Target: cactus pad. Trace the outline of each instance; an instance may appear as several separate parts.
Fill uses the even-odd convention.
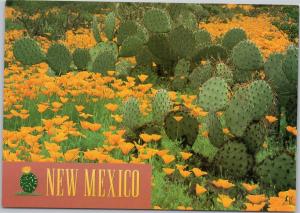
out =
[[[154,121],[156,121],[160,123],[163,122],[165,116],[172,108],[172,102],[170,99],[167,91],[163,89],[162,89],[158,91],[155,96],[152,103],[152,109],[153,117]]]
[[[13,51],[15,59],[20,62],[24,65],[32,65],[40,63],[44,60],[45,57],[41,49],[36,41],[32,39],[28,38],[22,38],[14,42],[13,47]]]
[[[97,17],[95,16],[94,15],[91,28],[94,38],[97,43],[100,43],[101,41],[99,26],[99,22]]]
[[[56,74],[57,75],[65,74],[70,70],[70,66],[72,61],[72,56],[67,47],[62,44],[56,44],[58,43],[54,44],[48,49],[47,56],[46,55],[48,64],[51,68]]]
[[[249,125],[247,128],[243,137],[243,139],[247,148],[249,152],[249,153],[254,154],[257,152],[258,152],[262,145],[265,140],[267,131],[266,132],[266,128],[263,122],[261,120],[260,122],[256,122]]]
[[[172,111],[168,113],[165,119],[164,128],[167,135],[171,140],[177,140],[181,141],[184,145],[190,145],[192,146],[196,139],[198,135],[199,128],[199,124],[196,118],[191,115],[186,109],[181,109],[177,111]]]
[[[192,30],[189,29],[182,26],[179,26],[171,31],[169,36],[170,38],[170,44],[172,49],[178,57],[183,58],[188,58],[192,56],[194,54],[196,43],[195,37]]]
[[[246,40],[247,38],[247,36],[244,30],[240,28],[234,28],[225,33],[222,40],[222,45],[229,50],[232,50],[233,47],[241,41]]]
[[[124,104],[122,109],[123,121],[124,126],[130,130],[134,131],[139,127],[141,126],[141,121],[142,115],[140,111],[139,104],[138,100],[136,98],[130,97]]]
[[[89,62],[91,61],[91,57],[88,49],[84,49],[78,48],[73,52],[73,59],[74,63],[78,70],[86,70]]]
[[[194,69],[190,75],[189,74],[190,86],[194,89],[199,89],[200,86],[205,82],[212,77],[212,67],[210,63],[206,63],[205,65],[200,65]]]
[[[277,191],[282,191],[287,190],[291,188],[295,188],[296,186],[296,166],[295,159],[289,155],[285,153],[283,153],[273,158],[271,157],[270,157],[264,160],[261,164],[256,167],[255,171],[260,180],[260,182],[264,185],[270,186],[271,187],[275,187]]]
[[[120,45],[122,44],[125,39],[131,36],[135,36],[139,37],[145,44],[148,41],[149,37],[147,30],[142,26],[136,22],[134,21],[129,20],[122,23],[121,24],[118,31],[117,39],[117,43]]]
[[[142,48],[143,44],[143,42],[139,37],[135,36],[131,36],[127,38],[123,41],[123,42],[121,47],[119,55],[122,57],[129,57],[137,55],[138,51]]]
[[[197,45],[196,47],[198,47],[195,49],[200,50],[202,48],[203,48],[211,44],[212,40],[210,33],[208,31],[200,29],[199,29],[195,31],[194,34]]]
[[[228,91],[228,86],[225,80],[219,77],[213,77],[204,83],[200,89],[199,95],[198,98],[198,103],[204,110],[209,111],[215,112],[220,110],[226,107],[228,103],[228,95],[229,89]]]
[[[210,114],[209,112],[208,121],[207,119],[208,133],[209,139],[211,143],[212,144],[216,147],[220,148],[225,142],[224,135],[222,128],[222,127],[221,123],[219,119],[216,115],[216,114],[211,112]]]
[[[93,64],[92,71],[104,74],[104,75],[108,74],[106,72],[111,70],[115,70],[115,65],[116,61],[115,57],[113,53],[109,51],[105,51],[107,52],[100,53],[96,58]]]
[[[218,172],[227,176],[236,178],[240,178],[245,177],[252,168],[253,164],[253,160],[252,156],[247,153],[247,150],[245,145],[241,143],[237,142],[229,142],[223,146],[218,152],[215,156],[215,161],[214,159],[215,166]]]
[[[185,59],[180,59],[176,65],[175,68],[174,75],[177,76],[187,76],[189,74],[190,66],[190,61],[189,61]]]
[[[287,50],[283,62],[282,67],[285,74],[289,81],[293,83],[291,84],[297,85],[298,79],[298,48],[295,46],[291,45]]]
[[[252,98],[249,94],[249,92],[247,88],[239,88],[235,93],[230,102],[224,114],[226,125],[230,130],[231,133],[237,136],[241,137],[252,120],[253,116],[253,110],[254,106],[252,102]]]
[[[206,60],[226,60],[228,56],[226,49],[222,46],[217,44],[218,45],[210,45],[203,48],[199,50],[197,54],[194,57],[194,59],[195,61]]]
[[[248,40],[244,40],[239,43],[233,48],[232,52],[232,56],[233,64],[239,69],[245,71],[252,71],[260,69],[263,65],[263,59],[260,51],[255,44]]]
[[[150,37],[147,45],[151,53],[156,57],[162,60],[166,60],[168,61],[173,59],[174,57],[174,55],[171,50],[170,45],[169,37],[167,35],[163,34],[155,34],[151,36]]]
[[[273,103],[273,94],[271,89],[269,85],[263,80],[259,80],[252,82],[249,86],[249,93],[252,97],[252,103],[254,104],[253,113],[253,117],[255,120],[259,120],[266,115]]]
[[[144,17],[144,24],[147,29],[152,32],[159,33],[163,33],[167,32],[171,30],[171,20],[168,13],[163,10],[154,8],[156,9],[151,9],[145,12]]]
[[[224,63],[220,63],[216,65],[216,76],[220,77],[226,80],[226,81],[229,85],[233,84],[233,73],[231,69],[225,64]]]
[[[103,30],[107,38],[111,41],[113,40],[115,27],[116,23],[116,20],[114,12],[110,12],[106,17],[105,19],[104,26],[104,30]]]

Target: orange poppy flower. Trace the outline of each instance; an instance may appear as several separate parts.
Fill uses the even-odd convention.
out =
[[[223,205],[224,208],[229,208],[235,200],[236,199],[233,199],[228,196],[223,194],[219,194],[217,200],[219,202]]]
[[[164,155],[161,157],[166,165],[167,164],[168,164],[174,161],[175,159],[176,158],[172,155],[167,154],[165,155]]]
[[[48,105],[44,104],[40,104],[36,105],[38,106],[38,112],[41,113],[45,112],[49,107]]]
[[[205,187],[198,185],[200,184],[196,184],[196,188],[195,191],[196,189],[196,194],[197,196],[201,195],[207,191],[207,189],[203,188]]]
[[[64,155],[64,159],[67,161],[72,161],[76,160],[79,156],[79,150],[78,148],[76,149],[72,149],[67,151]]]
[[[126,155],[134,148],[134,144],[130,143],[121,143],[119,146],[119,147],[124,155]]]
[[[110,111],[113,112],[117,110],[118,109],[118,105],[116,104],[109,103],[105,105],[105,108]]]
[[[183,116],[173,116],[174,119],[178,122],[180,122],[183,118]]]
[[[198,168],[194,168],[190,171],[194,171],[193,172],[196,177],[200,177],[208,174],[206,173],[208,172],[205,172]]]
[[[291,133],[295,136],[297,136],[297,131],[296,127],[288,126],[287,125],[286,130]]]
[[[256,184],[252,184],[242,183],[242,186],[249,192],[250,192],[258,188],[258,185]]]
[[[255,211],[253,212],[261,211],[264,207],[266,203],[264,202],[263,202],[259,204],[248,203],[244,203],[246,207],[245,211]]]
[[[189,176],[191,173],[190,171],[179,170],[179,172],[181,175],[182,176],[185,178]]]
[[[273,123],[277,121],[278,120],[275,116],[267,115],[266,114],[265,118],[269,123]]]
[[[140,74],[142,75],[138,75],[139,80],[140,80],[143,84],[144,80],[145,82],[148,77],[148,75]]]
[[[235,185],[227,180],[223,179],[217,179],[219,180],[214,180],[213,179],[212,184],[219,188],[228,189],[234,187]]]
[[[85,107],[81,105],[75,105],[75,107],[78,112],[82,112],[83,111]]]
[[[246,197],[251,203],[255,204],[259,204],[267,200],[267,197],[263,194],[259,194],[261,195],[247,195],[247,197]]]
[[[170,174],[174,173],[175,169],[169,168],[163,168],[163,172],[168,175],[172,175]]]
[[[181,155],[184,160],[185,160],[189,159],[192,155],[192,153],[186,152],[180,152]]]

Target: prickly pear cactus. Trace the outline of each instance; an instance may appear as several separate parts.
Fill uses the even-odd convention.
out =
[[[183,26],[179,26],[171,31],[169,35],[170,42],[171,48],[174,52],[179,58],[188,58],[192,56],[193,56],[195,50],[196,44],[195,35],[194,37],[193,31]]]
[[[210,112],[208,118],[207,122],[208,130],[208,136],[211,143],[212,144],[216,147],[220,148],[225,143],[224,134],[223,132],[221,123],[219,119],[215,113]]]
[[[130,97],[125,103],[122,110],[123,120],[123,122],[124,126],[130,130],[134,131],[139,127],[140,127],[142,122],[141,121],[142,114],[141,114],[139,106],[139,103],[137,99],[133,97]]]
[[[118,30],[117,38],[117,42],[120,46],[122,44],[125,39],[131,36],[135,36],[139,37],[145,44],[148,41],[149,37],[148,31],[142,26],[136,22],[131,20],[127,20],[129,21],[122,22]]]
[[[144,47],[140,48],[136,56],[136,58],[137,64],[142,65],[150,65],[151,67],[153,60],[153,56],[148,47],[146,46],[142,46]]]
[[[174,76],[171,82],[171,86],[172,90],[177,91],[181,91],[185,89],[187,85],[188,80],[186,76],[184,75],[180,76]]]
[[[240,28],[233,28],[224,34],[222,41],[222,45],[229,50],[232,50],[233,47],[241,41],[246,40],[247,38],[247,36],[244,30]]]
[[[96,58],[94,62],[92,67],[92,71],[95,72],[101,73],[104,75],[108,74],[107,73],[107,71],[114,70],[115,70],[115,65],[116,61],[115,57],[113,53],[109,51],[105,51],[107,52],[100,53]]]
[[[266,128],[263,122],[261,121],[259,122],[255,122],[249,125],[247,128],[243,137],[243,140],[247,148],[249,153],[254,154],[258,152],[262,146],[265,140],[267,132]]]
[[[252,120],[253,116],[253,110],[254,106],[252,102],[252,98],[249,93],[248,88],[242,88],[244,87],[237,89],[228,106],[224,113],[224,117],[226,122],[226,126],[229,128],[231,133],[239,137],[241,137]]]
[[[176,65],[175,67],[174,74],[176,76],[187,76],[189,74],[190,66],[190,61],[189,61],[185,59],[180,59]]]
[[[275,187],[277,191],[284,191],[296,187],[296,167],[295,158],[285,153],[283,153],[275,157],[270,157],[266,159],[260,164],[256,166],[255,171],[262,184],[267,186],[274,187]]]
[[[124,57],[129,57],[137,55],[139,50],[143,47],[143,42],[139,37],[135,36],[131,36],[127,38],[123,41],[120,51],[119,56]]]
[[[226,80],[226,82],[230,85],[234,84],[233,83],[233,73],[231,69],[225,64],[224,63],[220,63],[216,65],[216,76],[220,77]]]
[[[108,41],[106,42],[101,42],[99,43],[94,47],[90,49],[90,53],[92,61],[93,62],[99,54],[103,53],[109,51],[107,52],[112,52],[115,58],[117,59],[118,55],[118,47],[114,42]]]
[[[282,65],[283,71],[288,79],[293,85],[297,85],[298,77],[298,48],[295,46],[291,45],[287,50]]]
[[[201,29],[197,29],[194,33],[195,39],[197,44],[196,47],[197,50],[201,50],[200,49],[205,47],[211,44],[212,41],[210,33],[208,31]]]
[[[104,24],[104,28],[103,30],[105,34],[108,39],[108,40],[112,41],[114,36],[116,21],[115,13],[113,12],[111,12],[106,16]]]
[[[13,47],[13,53],[16,60],[20,62],[24,65],[32,65],[40,63],[45,59],[45,57],[40,47],[36,41],[32,39],[28,38],[22,38],[14,42]]]
[[[196,17],[194,13],[190,11],[186,10],[184,10],[180,12],[179,15],[174,18],[174,23],[175,27],[180,26],[184,26],[192,30],[196,29],[197,27],[197,22],[198,22]]]
[[[184,145],[188,145],[192,146],[198,136],[199,126],[197,119],[190,114],[187,109],[181,109],[177,111],[173,111],[169,112],[165,118],[164,127],[166,133],[168,137],[172,140],[177,140],[181,141]]]
[[[288,92],[289,84],[289,82],[282,68],[282,62],[284,58],[284,57],[282,54],[278,53],[274,53],[270,55],[264,66],[265,74],[266,72],[266,77],[269,83],[271,84],[272,88],[274,88],[278,94],[283,93],[283,94]]]
[[[202,84],[212,77],[212,67],[210,63],[205,63],[207,64],[196,66],[198,67],[194,68],[192,72],[189,76],[190,85],[192,89],[199,89]]]
[[[215,77],[211,78],[203,84],[200,90],[198,98],[198,103],[204,110],[214,112],[221,110],[227,106],[228,102],[228,92],[229,94],[228,86],[225,80],[219,77]]]
[[[130,73],[132,69],[133,66],[132,65],[129,61],[123,58],[121,59],[116,63],[116,67],[117,75],[122,79],[126,79],[126,78]]]
[[[165,11],[161,9],[154,8],[154,9],[147,10],[144,15],[144,24],[147,29],[152,32],[157,33],[165,33],[170,31],[171,29],[171,19],[168,13]]]
[[[165,34],[154,34],[152,35],[151,35],[147,44],[148,47],[150,51],[153,55],[161,60],[169,61],[173,59],[174,57],[174,55],[170,47],[170,43],[169,36]]]
[[[23,169],[23,173],[21,177],[20,178],[20,185],[23,191],[27,193],[33,193],[35,190],[38,184],[38,180],[35,174],[34,174],[29,170],[31,169]]]
[[[99,27],[100,27],[99,25],[98,18],[95,16],[94,15],[91,28],[94,38],[98,44],[99,43],[101,42],[100,32]]]
[[[243,40],[245,41],[242,41],[236,45],[234,47],[232,51],[232,59],[233,63],[239,70],[248,71],[252,71],[260,69],[263,65],[263,58],[260,51],[254,43],[248,40]]]
[[[165,116],[172,108],[172,101],[171,101],[167,91],[163,89],[160,89],[156,94],[154,98],[153,99],[152,106],[153,120],[159,122],[159,123],[163,122]]]
[[[86,70],[89,62],[91,61],[91,57],[88,49],[84,49],[78,48],[73,52],[73,59],[74,63],[78,70]]]
[[[262,80],[258,80],[253,82],[249,85],[248,91],[249,89],[249,93],[252,97],[252,103],[254,104],[253,113],[253,119],[258,120],[259,120],[266,115],[273,103],[273,93],[271,88],[266,81]]]
[[[215,167],[218,173],[224,174],[229,177],[240,178],[245,177],[253,167],[253,157],[247,153],[247,149],[245,145],[241,143],[237,142],[229,142],[223,146],[218,152],[215,156],[214,164],[215,162]]]
[[[223,60],[223,61],[227,59],[228,55],[227,50],[222,46],[218,44],[213,44],[204,47],[199,50],[197,54],[193,57],[195,61],[205,60],[209,60],[216,61]]]
[[[56,44],[51,45],[51,46],[48,50],[46,57],[48,65],[52,68],[51,69],[57,74],[55,75],[60,75],[65,74],[70,70],[70,66],[72,61],[72,56],[70,52],[67,47],[62,44],[54,43]]]

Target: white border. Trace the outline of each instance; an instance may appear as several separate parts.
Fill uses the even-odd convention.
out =
[[[300,5],[300,0],[143,0],[143,2],[157,2],[164,3],[168,2],[181,3],[198,3],[221,4],[227,4],[231,3],[240,4],[265,4],[288,5]],[[4,63],[4,31],[5,21],[4,14],[5,2],[4,0],[0,0],[0,142],[2,143],[3,116],[3,85],[4,81],[3,77]],[[82,212],[86,213],[95,212],[108,212],[112,213],[117,212],[131,213],[133,210],[100,210],[80,209],[24,209],[26,208],[20,209],[4,208],[3,209],[1,205],[0,210],[1,213],[19,213],[17,212],[31,213],[46,212],[44,213],[57,212],[61,213],[72,212]],[[102,2],[142,2],[137,0],[102,0]],[[0,200],[2,200],[2,163],[0,163]],[[165,211],[137,210],[133,212],[180,212],[182,213],[184,211]],[[297,162],[297,188],[299,188],[300,184],[299,175],[300,165]],[[297,161],[298,162],[299,156],[300,147],[298,144],[297,149]],[[300,196],[297,192],[297,206],[300,205]],[[209,213],[214,211],[192,211],[195,212],[205,212]],[[0,152],[0,159],[2,162],[2,151]],[[298,114],[297,122],[299,123],[300,115]],[[298,112],[300,108],[298,98]],[[300,212],[300,208],[298,207],[296,212]],[[298,83],[300,80],[300,75],[298,75]],[[298,86],[298,94],[300,94],[300,89]],[[297,144],[299,140],[299,137],[297,137]],[[91,1],[100,1],[98,0],[88,0]],[[72,0],[75,1],[81,1],[79,0]],[[1,151],[2,149],[2,144],[1,146]]]

